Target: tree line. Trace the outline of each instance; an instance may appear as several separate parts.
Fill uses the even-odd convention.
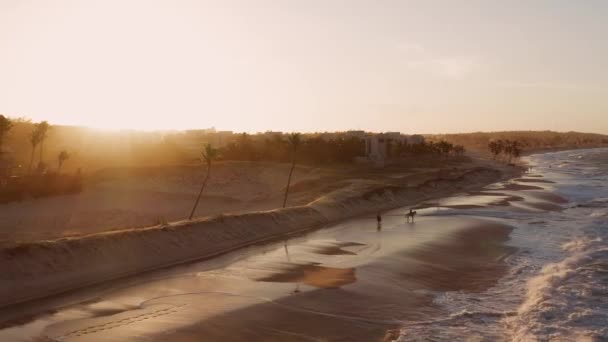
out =
[[[355,159],[366,155],[366,144],[364,139],[354,136],[338,136],[330,138],[325,138],[314,135],[301,135],[301,140],[298,152],[298,159],[302,162],[307,164],[352,163]],[[290,162],[292,146],[289,141],[290,136],[285,137],[281,134],[276,134],[269,137],[250,135],[246,133],[242,133],[233,141],[218,149],[219,157],[224,160]],[[388,159],[395,158],[417,156],[431,156],[447,158],[451,156],[462,156],[465,152],[464,146],[451,143],[445,140],[413,143],[408,143],[404,141],[396,141],[388,140],[386,150]]]
[[[261,136],[253,136],[246,133],[242,133],[233,141],[218,149],[219,154],[223,160],[258,161],[290,162],[292,155],[292,146],[290,142],[291,135],[287,135],[286,139],[283,134],[275,134],[268,137]],[[300,137],[301,141],[298,153],[298,157],[301,162],[309,164],[340,163],[351,163],[356,157],[364,155],[365,151],[365,141],[356,137],[347,137],[324,138],[317,136],[309,136],[304,139]]]
[[[513,159],[518,159],[521,155],[523,146],[520,142],[513,140],[504,140],[500,139],[488,142],[488,149],[492,154],[494,160],[500,159],[501,155],[505,161],[510,164]]]
[[[424,141],[412,144],[401,142],[394,144],[395,148],[389,147],[389,151],[395,151],[393,152],[389,152],[390,156],[396,156],[400,157],[407,156],[438,156],[446,159],[450,156],[463,156],[466,151],[464,146],[451,143],[445,140],[440,140],[438,141]]]
[[[27,174],[31,174],[35,171],[39,173],[45,172],[48,167],[44,160],[44,144],[48,137],[48,134],[52,126],[46,121],[42,121],[39,123],[34,124],[31,132],[29,136],[29,143],[31,147],[31,151]],[[0,156],[3,152],[3,147],[5,139],[10,131],[14,126],[13,121],[5,116],[0,114]],[[70,154],[65,150],[61,150],[57,156],[57,165],[56,172],[60,174],[62,166],[70,158]],[[36,168],[33,168],[35,160],[35,153],[38,148],[38,163]]]
[[[563,149],[589,148],[596,147],[608,146],[608,135],[597,134],[593,133],[569,132],[539,131],[503,131],[499,132],[485,132],[465,133],[434,135],[426,136],[431,140],[445,140],[455,144],[463,145],[468,150],[483,153],[489,153],[488,144],[493,141],[502,140],[516,141],[528,151],[539,151],[556,148]]]
[[[33,125],[29,137],[28,141],[31,148],[27,174],[23,177],[12,177],[12,161],[5,159],[4,146],[5,139],[14,126],[13,121],[3,115],[0,115],[0,172],[0,203],[21,200],[25,198],[32,197],[36,198],[61,194],[76,193],[82,191],[82,180],[80,174],[72,175],[60,175],[63,164],[68,160],[70,156],[68,152],[64,150],[59,152],[57,156],[57,167],[55,172],[47,172],[48,168],[44,161],[44,144],[47,139],[51,127],[46,120]],[[36,168],[33,167],[37,151],[38,163]]]

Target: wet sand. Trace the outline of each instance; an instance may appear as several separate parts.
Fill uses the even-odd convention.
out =
[[[275,341],[304,341],[312,339],[360,341],[383,340],[388,332],[399,327],[401,321],[435,316],[439,310],[433,303],[432,291],[480,291],[494,284],[506,270],[500,260],[513,251],[504,244],[512,228],[490,221],[455,217],[447,218],[422,217],[413,224],[408,224],[395,212],[386,214],[383,227],[379,232],[372,218],[353,220],[306,237],[259,249],[253,256],[214,270],[204,262],[185,266],[167,273],[163,272],[141,283],[112,289],[101,295],[93,294],[89,301],[40,317],[20,327],[19,335],[48,336],[51,340],[72,341],[122,341],[138,339],[176,341],[233,341],[252,340]]]
[[[537,179],[541,177],[536,177],[532,178],[522,178],[516,179],[514,180],[518,182],[529,183],[539,183],[552,184],[556,182],[540,179]]]

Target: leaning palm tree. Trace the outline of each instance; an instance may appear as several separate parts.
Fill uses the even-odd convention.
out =
[[[0,153],[2,153],[2,149],[5,136],[12,127],[13,125],[10,119],[9,119],[3,115],[0,115]]]
[[[212,161],[216,159],[218,155],[218,149],[213,148],[211,144],[206,144],[202,153],[203,159],[207,166],[207,172],[204,180],[193,208],[190,214],[189,219],[190,221],[193,217],[199,202],[208,180],[209,179]]]
[[[301,133],[291,133],[288,137],[288,141],[290,146],[292,150],[292,163],[288,178],[284,196],[283,204],[283,208],[287,207],[286,206],[292,175],[295,167],[296,161],[296,156],[297,150],[301,142]]]
[[[57,173],[59,174],[64,163],[70,156],[68,152],[64,150],[63,150],[59,153],[58,158],[58,166]]]

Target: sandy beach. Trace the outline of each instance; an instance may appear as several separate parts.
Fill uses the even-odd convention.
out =
[[[432,301],[432,291],[480,291],[492,285],[506,270],[501,260],[513,251],[504,244],[512,227],[490,221],[474,219],[421,217],[415,224],[407,224],[397,210],[386,214],[382,229],[378,231],[373,218],[355,219],[303,237],[264,247],[253,247],[245,254],[237,252],[209,263],[204,262],[146,275],[142,278],[115,283],[96,294],[85,290],[78,295],[83,303],[63,309],[47,318],[38,318],[15,329],[12,336],[26,336],[30,333],[43,333],[53,340],[76,341],[91,338],[100,341],[117,341],[132,340],[144,337],[149,340],[192,341],[196,340],[233,341],[248,339],[271,341],[303,341],[312,339],[372,341],[387,339],[402,320],[433,318],[440,310]],[[43,331],[35,331],[40,319],[45,322]]]
[[[40,1],[0,0],[0,83],[0,342],[532,342],[608,342],[608,43],[608,1],[370,1],[241,0],[219,1],[122,1],[68,0]]]
[[[590,320],[574,321],[555,310],[575,299],[562,300],[561,286],[588,287],[569,283],[562,270],[592,258],[580,268],[585,272],[595,269],[594,258],[605,256],[602,246],[587,257],[565,259],[563,263],[546,265],[547,259],[559,257],[563,238],[554,234],[571,234],[572,221],[588,217],[595,225],[601,203],[595,198],[588,206],[573,205],[567,193],[555,191],[564,181],[557,174],[546,180],[544,174],[526,173],[482,186],[472,181],[467,188],[453,185],[471,177],[463,174],[450,181],[434,180],[414,188],[447,196],[416,197],[409,193],[407,199],[420,198],[413,204],[382,211],[382,225],[378,228],[375,215],[382,200],[363,199],[360,193],[358,202],[341,192],[343,202],[331,205],[323,198],[304,207],[203,220],[194,225],[174,226],[168,230],[154,228],[117,233],[94,234],[89,237],[101,240],[73,239],[67,247],[73,255],[86,255],[91,272],[78,268],[69,255],[37,267],[39,252],[52,253],[57,244],[14,251],[26,256],[31,279],[40,278],[62,290],[77,278],[91,281],[90,285],[0,308],[0,340],[21,342],[38,341],[234,341],[249,340],[272,341],[421,341],[431,339],[443,341],[473,338],[480,340],[526,341],[535,336],[551,336],[556,329],[549,317],[560,317],[560,324],[592,324],[583,331],[559,329],[561,337],[602,336],[604,328]],[[196,246],[217,247],[217,256],[183,263],[184,258]],[[564,246],[565,251],[577,251],[588,243],[599,244],[601,240],[574,240]],[[134,272],[169,257],[176,257],[174,266]],[[22,286],[13,293],[28,295],[26,276],[13,271]],[[110,277],[131,267],[134,273],[99,282],[98,274]],[[419,212],[414,222],[407,222],[404,215],[412,206]],[[50,265],[54,270],[64,267],[61,278],[43,272]],[[317,216],[334,214],[335,222],[327,224]],[[298,230],[294,222],[324,228]],[[252,241],[229,252],[225,252],[237,241]],[[242,240],[255,232],[260,241]],[[405,199],[393,192],[393,204]],[[102,251],[115,245],[110,257]],[[602,289],[592,284],[591,296]],[[102,246],[92,254],[86,254],[93,246]],[[352,218],[338,218],[346,213],[355,213]],[[142,248],[124,254],[132,245]],[[579,269],[568,270],[578,279]],[[113,260],[126,255],[122,264]],[[474,180],[490,180],[475,174]],[[575,308],[564,308],[583,316]],[[145,252],[148,260],[137,259]],[[101,267],[105,261],[111,261],[107,268]]]
[[[274,243],[248,247],[213,259],[151,272],[93,286],[46,299],[15,306],[1,312],[5,329],[0,331],[0,337],[46,336],[52,340],[65,341],[95,339],[99,341],[149,340],[194,341],[202,338],[215,341],[234,341],[246,339],[273,341],[341,340],[366,341],[389,341],[397,338],[403,322],[430,320],[443,314],[442,309],[433,299],[438,292],[481,292],[493,286],[508,270],[503,260],[517,250],[506,243],[513,228],[497,221],[460,215],[471,209],[496,206],[532,212],[544,209],[533,206],[539,203],[558,205],[560,198],[544,190],[519,188],[525,182],[509,181],[435,200],[429,205],[419,204],[419,216],[414,223],[407,223],[403,215],[406,207],[384,212],[382,226],[379,230],[373,214],[360,216],[302,236]]]
[[[378,212],[408,204],[413,205],[427,199],[436,198],[459,192],[474,190],[501,179],[519,175],[522,168],[486,165],[479,162],[467,167],[420,172],[404,176],[391,174],[389,178],[386,171],[371,179],[356,178],[329,192],[317,194],[315,198],[306,204],[283,209],[219,215],[190,221],[184,221],[137,229],[113,230],[105,232],[51,240],[25,242],[3,248],[0,254],[0,264],[5,271],[0,289],[0,305],[5,306],[45,297],[115,279],[190,261],[214,257],[252,244],[287,238],[291,235],[330,225],[345,219]]]

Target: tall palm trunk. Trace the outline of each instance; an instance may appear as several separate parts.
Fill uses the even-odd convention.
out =
[[[212,163],[208,162],[207,167],[207,173],[200,190],[198,196],[196,200],[193,208],[190,214],[189,219],[190,221],[193,217],[205,187],[210,175],[211,164]]]
[[[28,174],[31,174],[33,162],[34,161],[35,147],[34,145],[32,149],[30,161],[28,169]]]
[[[295,168],[296,159],[295,156],[295,149],[294,151],[294,155],[292,161],[292,163],[288,178],[287,185],[284,196],[283,207],[284,208],[286,207],[286,203],[287,201],[290,184],[294,168]]]
[[[43,141],[40,142],[39,157],[39,164],[42,164],[43,158]]]

